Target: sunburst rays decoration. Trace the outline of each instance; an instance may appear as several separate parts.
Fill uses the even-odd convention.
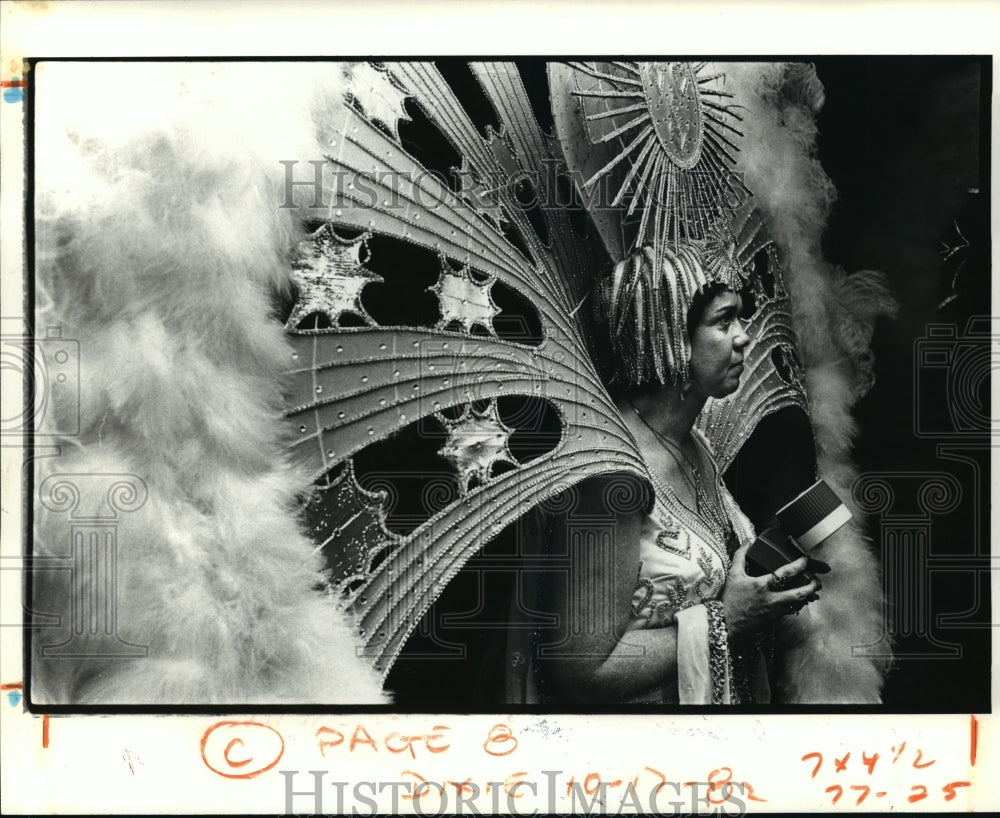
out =
[[[608,160],[582,184],[591,195],[598,185],[606,185],[606,204],[613,208],[624,207],[626,219],[639,219],[630,251],[651,244],[657,261],[662,260],[664,246],[678,247],[681,241],[705,239],[727,221],[722,217],[750,196],[735,170],[736,137],[743,136],[737,125],[742,121],[730,94],[717,87],[722,74],[702,74],[708,63],[619,61],[606,63],[570,62],[576,73],[575,97],[579,99],[590,143],[612,149]]]
[[[681,382],[689,376],[690,351],[685,315],[697,290],[715,280],[737,290],[745,273],[736,259],[738,238],[733,217],[751,198],[735,168],[740,117],[730,95],[718,86],[724,75],[705,72],[707,63],[618,61],[605,63],[573,62],[572,96],[576,98],[582,129],[591,151],[580,180],[589,201],[614,212],[624,258],[617,262],[605,293],[619,373],[633,384]]]

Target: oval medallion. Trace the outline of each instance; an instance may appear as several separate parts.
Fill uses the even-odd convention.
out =
[[[696,165],[700,157],[702,126],[699,95],[696,77],[691,64],[682,62],[663,63],[638,63],[641,82],[647,105],[652,118],[655,133],[671,161],[681,168],[690,169]]]

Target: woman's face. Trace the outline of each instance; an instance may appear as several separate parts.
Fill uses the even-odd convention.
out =
[[[733,292],[721,292],[708,304],[699,323],[691,332],[691,375],[695,390],[706,397],[721,398],[731,394],[737,390],[743,370],[744,353],[751,340],[744,330],[739,315],[742,305],[740,297]]]

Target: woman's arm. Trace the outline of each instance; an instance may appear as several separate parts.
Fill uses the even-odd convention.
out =
[[[569,701],[621,701],[640,696],[676,679],[676,633],[673,627],[626,631],[640,564],[639,545],[645,490],[635,478],[617,475],[587,479],[575,488],[576,501],[572,509],[555,516],[551,529],[549,553],[557,559],[565,558],[569,570],[549,583],[546,609],[558,612],[560,644],[542,646],[538,664],[559,698]]]
[[[675,625],[626,631],[640,566],[640,534],[644,513],[640,500],[645,491],[634,478],[616,475],[588,479],[575,488],[576,502],[567,512],[556,515],[550,533],[550,555],[565,559],[568,569],[559,580],[550,581],[546,608],[558,613],[560,643],[540,646],[539,666],[557,695],[565,701],[625,701],[677,682],[677,633]],[[791,610],[813,600],[819,587],[816,580],[801,588],[777,591],[768,586],[768,577],[749,577],[744,570],[746,546],[737,551],[721,598],[731,636],[741,637],[768,626]],[[777,576],[787,579],[806,569],[805,558],[778,569]]]

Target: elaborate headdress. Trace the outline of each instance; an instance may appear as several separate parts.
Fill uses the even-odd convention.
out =
[[[724,90],[724,74],[706,71],[707,63],[658,63],[618,62],[553,64],[549,70],[556,130],[572,175],[577,182],[614,267],[596,283],[598,313],[610,336],[614,377],[627,385],[679,383],[689,377],[690,346],[687,314],[697,292],[713,282],[744,295],[752,343],[746,352],[744,385],[736,396],[709,402],[698,424],[714,443],[722,466],[727,466],[763,416],[790,405],[807,410],[803,371],[797,354],[788,298],[782,281],[779,255],[736,163],[742,118],[733,94]]]
[[[615,62],[554,64],[550,69],[556,127],[568,162],[601,237],[615,264],[611,276],[598,283],[598,311],[609,328],[618,378],[630,384],[679,382],[687,378],[690,353],[685,316],[696,293],[711,281],[739,290],[747,273],[736,261],[733,215],[751,198],[734,166],[741,116],[719,84],[724,75],[704,72],[708,63]]]
[[[687,379],[690,354],[685,316],[694,294],[708,283],[696,245],[685,242],[673,250],[663,247],[659,264],[652,248],[643,247],[615,265],[611,276],[598,285],[598,318],[607,324],[617,370],[616,376],[631,387],[651,382],[674,383]]]

